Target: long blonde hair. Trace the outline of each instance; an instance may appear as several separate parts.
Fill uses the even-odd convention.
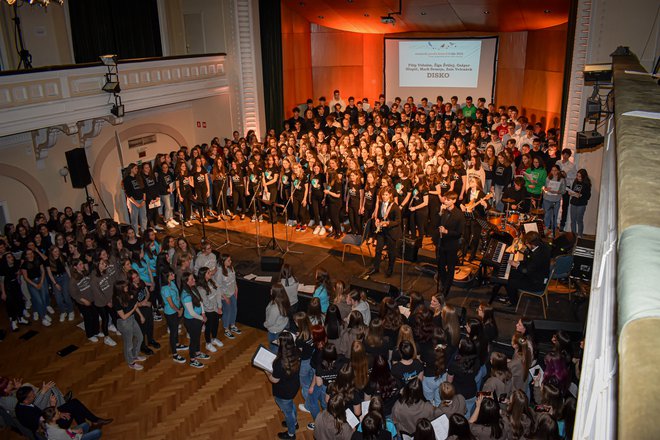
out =
[[[413,358],[417,358],[417,350],[412,329],[409,325],[404,324],[400,327],[397,339],[396,347],[399,347],[402,341],[408,341],[412,344],[414,349],[414,353]]]

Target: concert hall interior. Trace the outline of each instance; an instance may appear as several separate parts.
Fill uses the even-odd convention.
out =
[[[660,233],[658,134],[660,130],[660,3],[645,0],[0,0],[0,437],[8,439],[398,439],[657,439],[659,351],[651,339],[660,329]]]

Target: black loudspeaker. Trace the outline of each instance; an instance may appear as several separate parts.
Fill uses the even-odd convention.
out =
[[[85,150],[84,148],[76,148],[65,152],[67,164],[73,188],[84,188],[91,183],[91,176]]]
[[[576,146],[577,150],[586,149],[590,149],[595,148],[601,146],[604,142],[604,138],[601,134],[596,131],[585,131],[577,133],[577,139]]]
[[[380,302],[385,296],[394,297],[398,296],[398,290],[395,286],[388,284],[360,278],[356,277],[352,277],[350,281],[350,290],[361,290],[366,292],[367,296],[377,302]]]
[[[268,256],[262,256],[260,263],[261,271],[268,272],[280,272],[284,260],[280,257],[274,256],[276,257]]]
[[[406,261],[415,262],[417,261],[419,248],[421,247],[422,243],[422,239],[403,238],[401,241],[400,248],[401,254]],[[404,244],[405,242],[405,252],[403,252]]]
[[[579,238],[573,252],[573,267],[571,272],[571,276],[585,281],[591,281],[594,258],[595,240]]]

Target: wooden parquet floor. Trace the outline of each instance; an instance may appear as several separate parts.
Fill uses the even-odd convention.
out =
[[[243,334],[231,341],[221,337],[225,345],[206,362],[203,370],[172,362],[167,345],[168,337],[164,321],[156,324],[156,336],[162,347],[144,363],[145,370],[135,371],[128,368],[123,359],[120,337],[113,337],[120,343],[115,347],[109,347],[100,342],[93,344],[87,341],[82,331],[76,327],[77,320],[72,323],[55,323],[49,329],[34,323],[17,333],[10,334],[0,345],[0,375],[19,377],[34,384],[53,379],[64,392],[72,390],[75,396],[102,417],[113,417],[115,421],[103,429],[103,438],[128,440],[229,439],[273,439],[282,429],[280,424],[283,418],[272,397],[270,384],[263,373],[250,365],[251,358],[259,343],[267,344],[266,332],[242,326]],[[299,425],[298,438],[313,439],[313,433],[305,428],[312,417],[298,411]],[[69,344],[76,344],[80,349],[62,358],[55,353]],[[40,333],[27,341],[17,338],[29,328],[33,328]],[[0,439],[18,439],[22,437],[7,430],[0,429]],[[299,395],[296,403],[303,402]]]

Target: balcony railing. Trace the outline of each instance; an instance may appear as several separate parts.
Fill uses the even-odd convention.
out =
[[[58,69],[40,69],[36,71],[11,73],[0,76],[0,137],[54,127],[66,132],[74,131],[78,122],[98,118],[112,118],[110,111],[113,102],[112,95],[102,91],[107,70],[101,63],[97,65],[75,66]],[[118,62],[122,101],[126,113],[144,109],[222,94],[228,92],[228,80],[225,74],[225,54],[166,58]]]

